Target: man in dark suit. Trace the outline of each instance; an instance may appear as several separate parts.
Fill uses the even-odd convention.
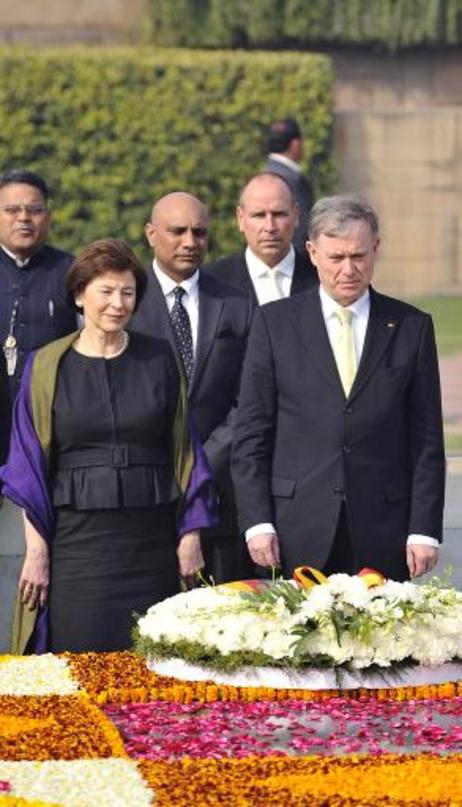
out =
[[[263,172],[252,177],[243,188],[237,208],[237,220],[239,229],[248,243],[245,251],[230,255],[206,267],[207,271],[229,283],[235,284],[250,294],[255,304],[263,304],[306,290],[317,283],[317,276],[303,245],[303,252],[297,252],[292,245],[292,238],[298,219],[298,207],[290,186],[287,181],[273,173]]]
[[[280,175],[288,182],[291,187],[299,209],[299,220],[293,235],[293,243],[296,249],[304,252],[306,239],[308,220],[311,207],[313,203],[313,196],[310,185],[301,170],[300,163],[303,153],[303,142],[301,132],[297,121],[291,117],[272,123],[269,129],[267,141],[268,158],[264,170]]]
[[[0,176],[0,340],[7,357],[10,393],[13,400],[20,385],[23,369],[28,353],[75,330],[77,326],[76,313],[66,304],[65,276],[73,260],[73,255],[45,244],[51,221],[51,215],[48,205],[48,187],[43,178],[27,170],[13,169]]]
[[[405,303],[375,292],[370,286],[379,241],[377,216],[370,206],[355,197],[340,196],[319,200],[311,212],[309,251],[319,274],[320,288],[256,310],[244,366],[233,454],[233,473],[241,528],[246,534],[250,553],[255,562],[265,566],[281,563],[287,575],[298,565],[307,564],[329,573],[341,571],[353,574],[368,566],[398,580],[421,575],[436,565],[442,532],[445,469],[439,375],[433,328],[430,316]]]
[[[208,246],[208,214],[203,204],[193,196],[180,192],[168,194],[153,206],[151,221],[146,226],[146,235],[155,257],[153,265],[149,271],[147,291],[132,321],[132,327],[145,333],[168,339],[176,351],[189,382],[189,398],[196,427],[218,484],[220,500],[220,527],[204,533],[203,548],[207,570],[213,574],[216,583],[248,576],[248,553],[238,531],[230,473],[230,444],[242,366],[253,307],[247,295],[234,287],[230,287],[214,277],[199,271]]]

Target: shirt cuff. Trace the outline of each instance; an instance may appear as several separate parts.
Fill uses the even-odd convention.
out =
[[[407,545],[417,545],[417,544],[429,546],[436,548],[439,548],[439,542],[435,539],[429,536],[417,534],[412,534],[408,536]]]
[[[251,527],[246,531],[245,536],[247,543],[251,538],[263,533],[269,533],[276,534],[276,531],[272,523],[262,523]]]

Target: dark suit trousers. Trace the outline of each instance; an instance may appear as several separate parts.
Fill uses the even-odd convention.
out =
[[[354,575],[359,571],[349,530],[347,521],[345,504],[342,505],[333,544],[329,555],[321,571],[327,576],[336,573],[344,573]]]

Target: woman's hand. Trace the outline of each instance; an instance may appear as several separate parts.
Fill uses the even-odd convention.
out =
[[[28,606],[29,610],[34,610],[39,603],[43,607],[48,600],[49,577],[49,553],[47,543],[23,513],[25,530],[26,552],[18,586],[21,596],[22,603]]]
[[[182,577],[187,578],[192,576],[197,572],[204,567],[204,561],[201,549],[200,540],[200,535],[199,531],[194,531],[184,534],[181,538],[177,550],[180,573]]]
[[[44,548],[39,547],[27,548],[19,582],[19,589],[21,593],[22,604],[27,605],[30,610],[34,610],[38,602],[42,607],[46,604],[48,596],[49,578],[49,559],[48,550],[45,544]]]

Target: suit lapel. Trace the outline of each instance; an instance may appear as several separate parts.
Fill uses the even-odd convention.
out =
[[[317,271],[314,266],[312,266],[307,255],[306,257],[295,251],[295,262],[294,271],[290,291],[290,296],[306,291],[311,288],[318,285]]]
[[[387,306],[384,302],[382,297],[371,289],[371,300],[369,317],[362,354],[358,369],[350,394],[350,399],[355,398],[367,383],[379,364],[397,332],[399,323],[396,317],[391,316]]]
[[[151,272],[148,285],[149,301],[149,319],[155,323],[155,328],[154,335],[167,339],[177,353],[175,341],[167,306],[161,287],[155,275]]]
[[[246,291],[250,295],[254,305],[258,306],[258,302],[254,287],[249,273],[245,256],[245,252],[243,252],[238,254],[237,267],[237,271],[239,274],[239,284],[245,292]]]
[[[222,311],[224,305],[224,301],[208,292],[206,279],[205,275],[200,275],[199,286],[199,320],[195,362],[190,387],[190,393],[194,389],[204,368],[215,338]]]
[[[298,295],[293,299],[298,305],[292,309],[292,313],[296,320],[298,331],[300,335],[300,343],[309,354],[318,371],[322,375],[337,394],[344,395],[334,356],[330,344],[322,312],[318,290],[313,290],[312,292]]]

